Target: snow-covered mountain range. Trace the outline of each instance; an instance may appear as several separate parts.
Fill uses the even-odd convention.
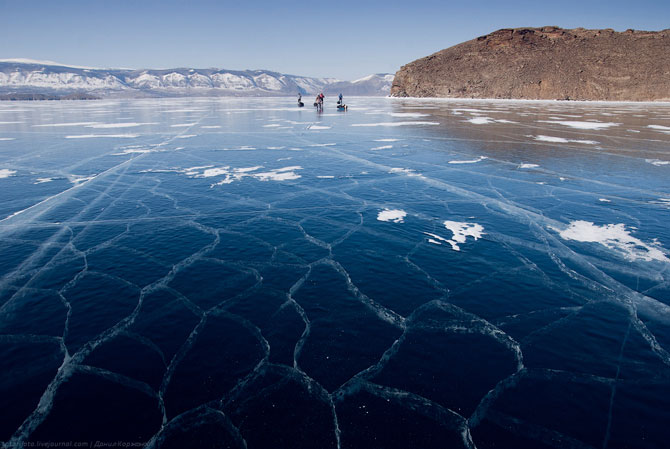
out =
[[[375,74],[353,81],[342,81],[332,78],[317,78],[283,74],[266,70],[238,71],[213,68],[207,69],[184,68],[135,70],[131,69],[107,69],[67,66],[53,62],[22,59],[0,59],[0,94],[30,93],[53,94],[71,94],[82,93],[105,97],[138,97],[191,95],[198,96],[255,96],[309,94],[315,93],[354,95],[388,95],[394,76],[390,74]]]

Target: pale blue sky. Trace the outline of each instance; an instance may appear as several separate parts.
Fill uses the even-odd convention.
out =
[[[215,1],[138,1],[0,0],[0,58],[27,58],[56,61],[75,65],[130,68],[215,67],[230,69],[267,69],[285,73],[312,76],[327,76],[350,80],[372,73],[394,73],[401,65],[439,50],[496,30],[509,27],[555,25],[567,28],[572,27],[658,30],[670,27],[670,0],[609,1],[567,0],[547,2],[539,0],[485,0],[452,2],[441,0],[368,1],[260,0],[247,2]]]

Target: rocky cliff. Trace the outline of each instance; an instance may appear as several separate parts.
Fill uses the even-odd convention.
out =
[[[391,96],[474,98],[559,99],[586,100],[634,101],[670,100],[670,29],[656,32],[629,30],[622,32],[611,30],[563,29],[556,27],[503,29],[457,45],[405,65],[396,73],[391,90]]]

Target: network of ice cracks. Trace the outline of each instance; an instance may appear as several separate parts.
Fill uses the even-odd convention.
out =
[[[0,316],[5,323],[30,316],[31,298],[44,296],[61,304],[58,312],[51,303],[42,310],[64,317],[56,332],[29,327],[22,333],[0,335],[0,343],[52,346],[58,369],[5,445],[20,448],[48,421],[61,390],[84,377],[142,395],[155,405],[154,434],[142,435],[152,448],[165,447],[195,432],[220,432],[231,447],[252,447],[261,429],[246,425],[251,416],[292,417],[268,432],[288,432],[291,447],[355,447],[352,435],[394,432],[389,427],[356,429],[370,410],[405,416],[400,422],[416,422],[435,433],[424,437],[438,447],[489,447],[486,439],[477,444],[477,427],[493,426],[548,447],[609,447],[617,411],[617,390],[626,389],[627,379],[619,378],[628,343],[634,341],[648,352],[637,362],[656,372],[632,381],[667,389],[670,355],[650,328],[670,325],[670,309],[653,295],[668,287],[667,252],[656,242],[634,238],[623,228],[607,241],[581,240],[603,244],[602,252],[620,258],[629,275],[649,280],[647,289],[634,289],[610,274],[620,268],[587,254],[566,235],[568,224],[510,197],[489,180],[485,190],[469,189],[440,175],[451,170],[468,170],[489,161],[531,170],[538,165],[497,160],[492,156],[455,155],[442,163],[414,161],[411,167],[383,151],[401,148],[401,139],[385,138],[384,128],[395,126],[386,116],[363,134],[349,135],[331,127],[284,120],[267,129],[295,147],[263,145],[268,139],[223,149],[227,151],[296,151],[295,159],[268,169],[258,166],[232,167],[222,164],[223,151],[189,166],[162,161],[162,155],[190,152],[184,142],[200,129],[216,129],[205,109],[171,133],[139,150],[125,142],[113,145],[101,158],[116,154],[118,162],[89,177],[72,179],[72,186],[0,222],[3,240],[11,245],[32,245],[35,251],[2,278]],[[414,256],[427,247],[451,253],[460,248],[460,263],[468,264],[467,248],[486,241],[515,256],[518,263],[469,279],[459,294],[499,276],[512,277],[521,272],[534,273],[546,289],[563,292],[566,300],[521,313],[489,319],[450,302],[460,288],[449,285]],[[430,388],[431,381],[396,386],[387,372],[406,370],[409,377],[423,374],[394,362],[399,354],[423,343],[428,336],[439,341],[474,342],[503,362],[500,371],[485,373],[493,381],[479,385],[481,379],[462,377],[460,387],[476,391],[476,400],[462,398],[452,403]],[[525,351],[538,341],[547,342],[553,331],[597,312],[602,308],[625,315],[611,372],[594,372],[525,365]],[[396,255],[398,263],[431,293],[402,311],[383,305],[383,298],[360,289],[337,252],[358,237],[386,242],[406,250]],[[535,386],[540,393],[542,384],[564,385],[566,397],[552,399],[560,406],[575,406],[602,391],[606,397],[602,427],[589,436],[563,433],[560,423],[541,423],[541,417],[517,416],[497,403]],[[362,186],[383,193],[390,178],[426,188],[425,198],[448,209],[453,198],[472,203],[525,228],[536,240],[528,241],[476,224],[471,216],[459,222],[428,216],[395,196],[388,204],[353,194]],[[141,358],[158,358],[162,373],[158,381],[94,365],[96,351],[121,340]],[[330,330],[346,333],[357,326],[379,329],[381,337],[370,354],[353,331],[351,353],[324,354],[323,359],[304,361],[304,353],[318,351],[309,340]],[[304,183],[309,168],[302,154],[335,159],[378,176],[339,178],[337,184]],[[587,139],[546,138],[554,125],[589,129],[587,122],[564,118],[537,125],[529,139],[543,143],[590,146],[603,142],[598,151],[606,152],[609,128],[592,126]],[[515,122],[487,117],[508,107],[427,105],[427,115],[447,109],[455,120],[462,114],[464,127],[500,126]],[[89,309],[80,291],[97,287],[123,292],[134,301],[119,305],[118,315],[109,323]],[[160,319],[182,320],[184,336],[181,346],[168,350],[151,336],[156,330],[153,313]],[[320,288],[341,288],[342,302],[338,307],[355,309],[360,322],[337,324],[337,310],[318,302]],[[100,263],[110,251],[122,252],[127,260],[142,259],[156,274]],[[231,365],[220,384],[198,370],[207,369],[207,357],[221,357]],[[399,126],[433,126],[440,118],[395,112]],[[225,191],[229,184],[264,183],[270,189],[253,198],[243,189]],[[524,250],[545,254],[564,279],[543,270]],[[515,338],[504,326],[537,318],[533,331]],[[414,235],[401,234],[410,218],[438,224]],[[206,282],[228,282],[223,298],[202,291]],[[161,316],[155,301],[169,301],[181,310],[177,315]],[[360,357],[356,372],[340,374],[337,363]],[[303,210],[286,210],[286,206],[312,196],[320,199]],[[309,434],[309,423],[328,421],[330,432]],[[200,279],[197,274],[213,267],[221,270],[221,279]],[[201,182],[201,189],[179,192],[174,183]],[[387,235],[368,224],[383,220],[396,229]],[[323,234],[310,225],[316,220],[339,231]],[[347,221],[335,221],[325,212],[335,210],[349,213]],[[238,241],[250,242],[251,253],[234,253]],[[153,253],[152,245],[168,248],[171,261]],[[466,372],[487,371],[487,360],[480,360]],[[310,413],[293,417],[294,401]],[[8,165],[10,172],[26,168],[26,160]],[[239,353],[237,339],[257,353]],[[176,231],[184,237],[176,242],[164,240]],[[52,279],[50,272],[68,273],[68,279]],[[422,134],[414,129],[409,135],[420,143]],[[277,195],[274,182],[289,186]],[[60,174],[76,172],[78,161]],[[621,191],[638,192],[643,189],[618,186]],[[271,277],[272,270],[284,272],[280,280]],[[655,207],[668,207],[661,197]],[[86,334],[87,324],[97,330]]]

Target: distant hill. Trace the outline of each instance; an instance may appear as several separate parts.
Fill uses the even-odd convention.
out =
[[[556,27],[502,29],[443,50],[405,65],[396,73],[391,90],[391,96],[477,98],[556,99],[633,101],[670,100],[670,30],[654,32],[630,30],[623,32],[611,30],[564,29]]]
[[[214,68],[206,69],[183,68],[154,70],[104,69],[69,66],[56,63],[21,59],[11,60],[0,60],[0,98],[58,98],[69,95],[104,97],[152,97],[175,96],[266,96],[295,95],[299,92],[306,95],[322,92],[329,94],[382,96],[389,95],[393,74],[375,74],[356,81],[342,81],[332,78],[317,78],[283,74],[266,70],[248,71],[234,71]]]

